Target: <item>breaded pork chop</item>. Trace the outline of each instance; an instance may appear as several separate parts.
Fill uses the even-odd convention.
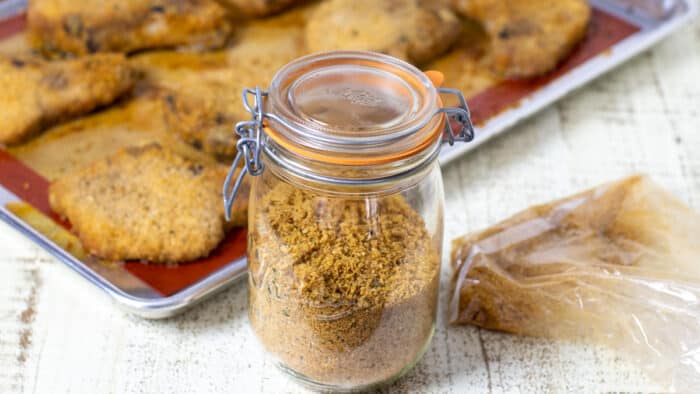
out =
[[[0,97],[0,143],[9,144],[19,143],[50,125],[87,112],[109,103],[130,90],[134,82],[133,71],[122,54],[99,54],[71,60],[48,62],[32,58],[0,58],[0,86],[2,90]]]
[[[235,73],[222,71],[217,72],[211,71],[198,75],[183,73],[177,86],[170,88],[164,96],[164,118],[167,128],[188,144],[221,160],[231,159],[237,152],[236,144],[237,140],[234,127],[238,117],[235,114],[241,111],[234,107],[241,104],[240,91],[233,82],[237,79]]]
[[[402,1],[392,0],[329,0],[320,5],[307,25],[306,38],[310,51],[345,50],[367,50],[385,53],[418,64],[428,61],[448,49],[456,39],[460,31],[460,21],[449,8],[425,0],[406,0]]]
[[[487,52],[489,40],[486,34],[475,21],[465,20],[463,24],[463,28],[459,38],[453,47],[449,52],[430,62],[424,66],[424,70],[438,70],[444,74],[444,86],[457,89],[468,98],[498,83],[501,79],[498,75],[494,75],[481,60]],[[444,96],[444,105],[454,106],[459,104],[455,97]]]
[[[224,51],[199,55],[173,52],[152,53],[136,56],[132,61],[136,68],[145,74],[145,83],[165,88],[169,93],[164,96],[164,112],[167,127],[189,144],[220,159],[229,159],[236,154],[236,137],[233,125],[242,120],[248,120],[251,115],[242,107],[242,88],[267,87],[275,72],[285,64],[306,53],[301,23],[286,16],[250,24],[241,32],[237,45]]]
[[[40,135],[25,143],[5,148],[8,152],[48,180],[53,181],[77,170],[95,161],[112,155],[122,148],[157,143],[190,160],[209,166],[218,164],[211,156],[195,149],[167,130],[164,119],[164,105],[160,90],[155,89],[139,93],[110,107],[49,128]]]
[[[591,13],[587,0],[454,0],[455,7],[459,12],[480,22],[491,37],[491,46],[487,60],[494,72],[509,78],[526,78],[540,75],[553,69],[575,46],[585,36]]]
[[[32,43],[47,55],[82,54],[101,52],[131,52],[143,49],[178,47],[211,48],[220,47],[225,44],[231,31],[231,26],[225,9],[214,0],[90,0],[84,1],[62,0],[30,0],[27,13],[28,27]]]
[[[111,156],[93,163],[52,183],[49,192],[50,204],[55,211],[69,220],[86,250],[90,253],[105,259],[116,261],[127,260],[143,260],[160,263],[189,261],[208,255],[224,237],[224,224],[221,194],[223,172],[216,168],[207,167],[189,161],[157,144],[147,146],[126,148]]]

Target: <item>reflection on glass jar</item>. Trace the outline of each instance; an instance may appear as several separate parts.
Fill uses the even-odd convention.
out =
[[[443,230],[443,196],[441,172],[436,159],[446,130],[452,132],[435,87],[426,75],[406,63],[383,55],[358,52],[337,52],[314,55],[295,61],[278,72],[265,95],[257,90],[255,104],[249,105],[254,120],[237,126],[242,138],[240,158],[253,178],[249,212],[249,317],[258,338],[284,371],[317,389],[358,390],[393,381],[411,368],[427,349],[435,327]],[[470,140],[472,131],[464,108],[458,112],[465,129],[461,136]]]

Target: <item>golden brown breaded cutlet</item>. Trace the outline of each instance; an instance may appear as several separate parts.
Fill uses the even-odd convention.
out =
[[[108,260],[142,260],[161,263],[186,262],[208,255],[224,237],[224,222],[221,196],[222,184],[221,170],[192,162],[156,144],[140,147],[129,147],[61,178],[51,184],[49,192],[50,204],[55,211],[69,220],[86,250],[90,253]]]
[[[424,70],[439,70],[445,77],[443,86],[457,89],[468,98],[493,86],[502,80],[499,76],[490,71],[481,61],[488,48],[488,38],[479,25],[475,21],[464,20],[463,31],[454,46],[449,52],[430,62],[424,66]],[[444,96],[444,105],[459,105],[455,97]]]
[[[290,61],[306,53],[301,24],[275,24],[274,19],[251,24],[241,31],[237,45],[224,51],[196,56],[184,53],[164,52],[136,56],[131,62],[145,75],[145,83],[165,88],[168,92],[164,97],[164,112],[167,127],[189,144],[220,159],[229,159],[236,154],[236,136],[233,128],[237,122],[250,119],[250,115],[244,108],[242,101],[242,89],[258,87],[266,88],[277,70]]]
[[[385,53],[417,64],[421,64],[448,50],[460,33],[460,22],[453,12],[447,7],[429,1],[417,0],[398,1],[394,0],[329,0],[320,5],[307,25],[306,38],[311,51],[344,50],[367,50]]]
[[[214,0],[90,0],[84,1],[62,0],[30,0],[27,11],[28,29],[32,43],[48,55],[83,54],[99,52],[131,52],[143,49],[179,47],[204,48],[214,48],[224,46],[231,32],[232,28],[225,9]]]
[[[236,144],[237,138],[234,126],[237,121],[236,113],[241,112],[236,106],[241,104],[241,92],[234,82],[236,77],[235,73],[222,71],[218,72],[211,71],[196,75],[184,72],[178,80],[178,86],[166,90],[164,97],[163,113],[166,126],[170,132],[174,132],[181,140],[202,151],[222,160],[230,160],[237,152]]]
[[[480,22],[491,38],[491,46],[486,60],[494,72],[509,78],[525,78],[541,75],[555,68],[561,60],[567,56],[579,41],[585,37],[591,13],[587,0],[454,0],[455,8],[461,13]]]
[[[98,54],[71,60],[48,62],[32,58],[0,58],[0,85],[2,89],[0,96],[0,143],[9,144],[17,144],[55,123],[86,113],[100,106],[106,105],[130,90],[134,82],[134,73],[122,54]]]

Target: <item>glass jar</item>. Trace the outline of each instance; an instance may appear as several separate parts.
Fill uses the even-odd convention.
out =
[[[443,186],[437,158],[443,141],[471,140],[473,132],[463,97],[459,94],[463,108],[442,108],[439,93],[457,93],[435,87],[440,73],[426,74],[407,63],[375,52],[326,52],[301,58],[283,67],[272,80],[269,91],[244,90],[245,106],[253,116],[251,121],[238,123],[239,151],[224,188],[227,213],[245,174],[253,175],[249,209],[248,263],[249,267],[249,318],[257,337],[283,370],[318,390],[362,390],[395,380],[410,369],[426,351],[435,328],[443,234]],[[455,138],[452,127],[456,119],[461,129]],[[234,174],[242,162],[244,168],[234,182]]]

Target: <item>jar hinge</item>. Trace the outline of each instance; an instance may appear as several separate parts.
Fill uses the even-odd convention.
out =
[[[445,128],[442,142],[447,143],[451,146],[456,142],[469,142],[473,140],[475,135],[470,113],[465,97],[458,89],[446,88],[437,88],[438,92],[442,94],[449,94],[457,96],[459,103],[459,107],[446,107],[440,108],[436,111],[436,115],[442,113],[446,114],[448,119],[445,123]],[[452,120],[457,122],[461,125],[461,129],[456,136],[452,126]]]
[[[262,144],[263,131],[262,133],[263,122],[265,115],[263,111],[263,97],[269,93],[257,87],[254,89],[244,89],[242,93],[243,97],[243,103],[247,111],[252,114],[252,120],[239,122],[235,125],[235,131],[239,138],[237,145],[237,153],[225,180],[223,188],[223,195],[225,211],[225,216],[227,221],[231,219],[231,209],[236,196],[246,174],[254,176],[260,175],[264,169],[264,165],[260,158],[263,142]],[[231,184],[236,171],[240,164],[241,160],[245,161],[232,187]],[[254,95],[255,101],[252,106],[248,100],[249,95]]]

